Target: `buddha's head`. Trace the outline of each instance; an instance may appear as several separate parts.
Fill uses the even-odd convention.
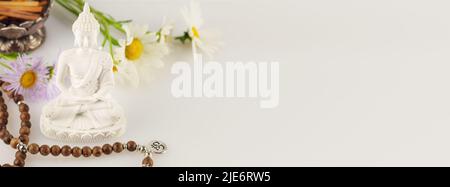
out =
[[[88,3],[85,3],[83,11],[75,22],[72,27],[72,30],[74,34],[75,38],[75,45],[76,47],[87,48],[96,48],[97,46],[97,38],[100,30],[100,26],[98,22],[90,11],[90,9]]]

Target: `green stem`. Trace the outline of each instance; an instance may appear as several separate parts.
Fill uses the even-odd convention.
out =
[[[106,37],[109,42],[109,49],[112,59],[115,59],[113,49],[113,45],[111,41],[112,39],[111,40],[111,36],[112,35],[108,34],[107,35]],[[104,19],[102,22],[103,27],[104,26],[106,33],[110,33],[109,32],[109,27]]]
[[[76,9],[72,6],[65,0],[56,0],[56,2],[62,6],[64,8],[70,12],[75,15],[79,15],[80,12],[82,12]]]

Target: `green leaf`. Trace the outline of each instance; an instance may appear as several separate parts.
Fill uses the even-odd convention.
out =
[[[20,55],[17,53],[3,54],[1,52],[0,57],[1,58],[8,60],[13,60],[18,59],[16,58]]]
[[[131,20],[120,20],[122,21],[117,21],[117,23],[124,24],[125,23],[129,23],[133,21]]]
[[[105,36],[102,42],[102,47],[104,47],[106,45],[107,39]]]
[[[176,37],[175,36],[175,40],[180,40],[181,43],[185,44],[187,40],[188,41],[192,41],[192,39],[189,35],[189,32],[185,31],[187,32],[184,32],[184,35]]]
[[[120,46],[120,45],[117,39],[116,39],[112,37],[110,39],[111,44],[115,46]]]
[[[18,53],[14,53],[6,54],[0,53],[0,57],[1,59],[10,60],[8,61],[16,60],[19,55]],[[0,61],[0,66],[6,68],[10,70],[12,70],[12,69],[7,63],[3,62]]]

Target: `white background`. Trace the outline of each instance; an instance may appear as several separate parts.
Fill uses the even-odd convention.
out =
[[[155,158],[156,166],[450,166],[450,73],[450,10],[450,2],[443,0],[314,0],[211,0],[202,2],[206,26],[220,31],[225,45],[213,60],[220,62],[235,61],[280,61],[280,105],[274,109],[259,109],[259,99],[208,99],[204,98],[176,99],[170,93],[171,82],[176,76],[170,74],[170,65],[179,60],[190,61],[189,48],[178,45],[171,56],[166,59],[167,67],[156,74],[153,83],[141,90],[130,90],[116,89],[114,95],[126,110],[129,121],[128,132],[119,141],[134,139],[140,142],[146,142],[153,139],[161,139],[170,146],[169,153]],[[149,24],[156,30],[164,15],[175,21],[178,35],[185,29],[179,10],[189,1],[137,0],[94,0],[92,5],[121,19],[133,19],[137,22]],[[56,5],[47,24],[48,40],[34,55],[43,55],[50,61],[54,60],[59,51],[72,46],[71,23],[75,18]],[[46,158],[38,156],[28,156],[27,166],[139,166],[143,156],[136,154],[126,153],[94,159]],[[32,104],[32,129],[31,142],[54,144],[64,144],[47,139],[41,135],[38,124],[42,104]],[[11,162],[14,152],[2,144],[0,162]],[[10,118],[11,126],[18,126],[17,111]]]

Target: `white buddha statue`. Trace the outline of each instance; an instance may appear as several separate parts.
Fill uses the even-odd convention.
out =
[[[100,50],[97,44],[97,38],[100,28],[99,24],[86,3],[83,11],[73,25],[73,32],[75,36],[75,48],[67,50],[61,53],[57,64],[56,81],[61,93],[55,100],[51,101],[43,108],[43,112],[41,116],[41,130],[45,136],[59,140],[77,142],[90,142],[119,136],[124,133],[126,120],[122,109],[112,98],[109,93],[114,86],[113,71],[113,64],[111,56],[107,53]]]

